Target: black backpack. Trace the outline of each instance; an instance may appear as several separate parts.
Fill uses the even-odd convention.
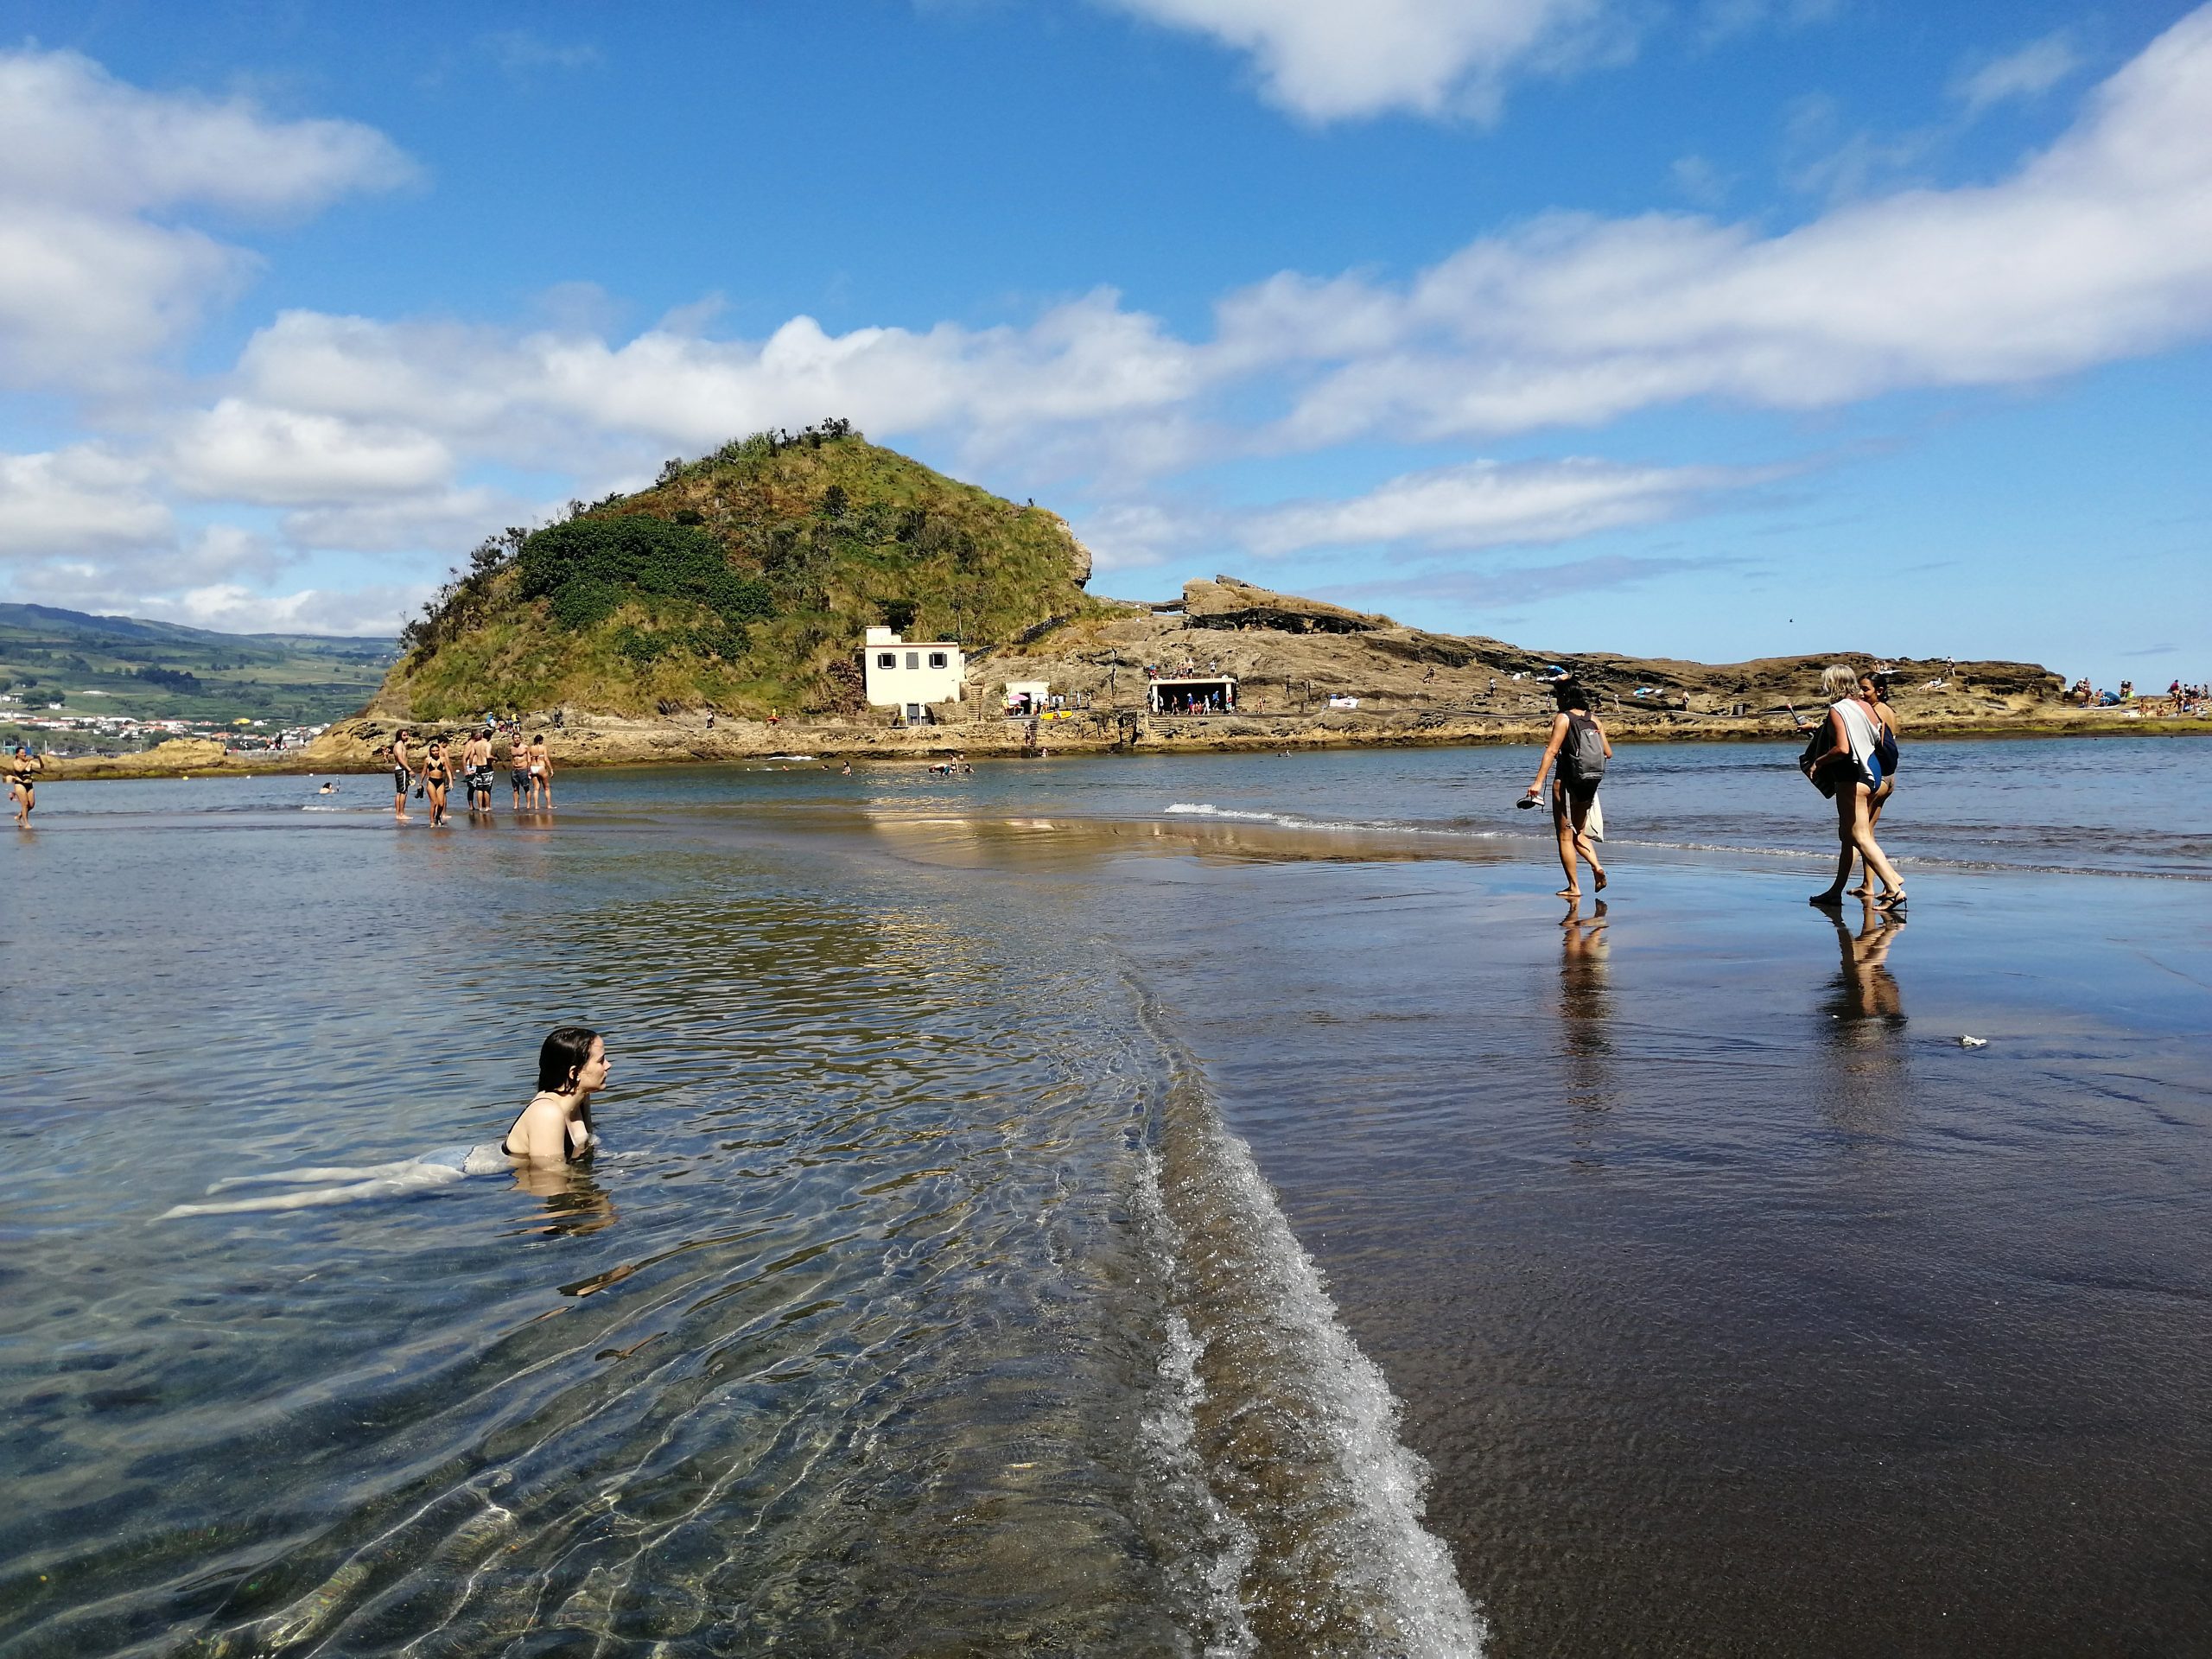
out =
[[[1567,715],[1571,728],[1559,756],[1559,772],[1561,781],[1573,787],[1595,786],[1603,778],[1606,766],[1604,739],[1594,721],[1586,713],[1570,710]]]

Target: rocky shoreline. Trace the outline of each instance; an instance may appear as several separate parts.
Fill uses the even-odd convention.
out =
[[[1541,741],[1549,727],[1548,699],[1530,699],[1530,708],[1332,710],[1308,714],[1154,716],[1127,710],[1096,710],[1036,722],[995,716],[912,730],[850,721],[797,720],[776,722],[681,715],[645,721],[557,710],[525,725],[545,731],[556,768],[811,760],[921,764],[963,752],[972,759],[1128,753],[1167,753],[1528,744]],[[423,737],[460,738],[467,726],[371,715],[340,723],[301,751],[226,753],[214,742],[175,741],[137,754],[49,760],[45,780],[382,772],[380,753],[403,727]],[[2117,709],[2071,709],[2041,702],[1980,712],[1923,710],[1917,719],[1900,700],[1907,741],[1930,737],[2037,737],[2212,734],[2212,719],[2144,716]],[[1801,741],[1784,711],[1713,715],[1630,705],[1602,711],[1609,732],[1618,743],[1735,741],[1792,745]]]

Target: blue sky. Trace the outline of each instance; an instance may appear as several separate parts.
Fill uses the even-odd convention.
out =
[[[1217,571],[1534,645],[1725,659],[1801,650],[2030,658],[2107,683],[2212,675],[2212,10],[2164,3],[1909,6],[1884,0],[931,0],[810,4],[147,5],[0,5],[0,595],[233,626],[385,632],[486,531],[533,522],[746,431],[836,415],[949,471],[1061,510],[1099,556],[1096,591],[1150,598]]]

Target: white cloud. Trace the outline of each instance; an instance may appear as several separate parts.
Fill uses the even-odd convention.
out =
[[[148,491],[149,470],[144,465],[90,444],[53,452],[0,456],[0,557],[38,559],[168,543],[175,534],[170,510]]]
[[[1974,114],[1991,105],[2007,99],[2031,98],[2048,91],[2081,67],[2082,60],[2069,32],[2063,30],[2031,42],[1961,74],[1954,83],[1953,92]]]
[[[168,456],[169,475],[179,487],[198,496],[264,505],[321,505],[424,492],[444,485],[453,468],[452,456],[442,442],[414,428],[273,407],[227,397],[188,422],[172,442]]]
[[[798,424],[837,414],[880,433],[957,429],[986,446],[1013,429],[1168,410],[1201,391],[1198,349],[1170,337],[1156,319],[1125,310],[1104,290],[1049,310],[1027,328],[861,328],[833,337],[810,317],[795,317],[760,342],[715,340],[655,328],[621,344],[574,330],[514,335],[499,330],[287,313],[248,343],[238,376],[256,405],[424,433],[523,465],[606,456],[614,436],[694,449],[771,424]]]
[[[1605,530],[1670,518],[1693,508],[1714,493],[1761,481],[1772,474],[1714,467],[1639,467],[1592,459],[1518,463],[1478,461],[1400,476],[1356,499],[1297,504],[1265,512],[1245,526],[1243,539],[1255,553],[1277,555],[1318,548],[1383,545],[1470,549],[1521,543],[1555,543]]]
[[[273,119],[249,101],[147,92],[119,81],[73,52],[0,51],[0,384],[103,390],[132,378],[148,357],[181,337],[212,303],[232,291],[253,269],[252,257],[191,226],[147,218],[190,207],[249,216],[311,212],[352,191],[387,188],[410,176],[410,164],[382,135],[350,121]]]
[[[309,588],[283,594],[262,594],[238,583],[213,583],[170,596],[137,601],[134,614],[213,630],[237,632],[295,632],[391,638],[431,591],[429,584],[393,584],[341,592]]]
[[[1841,9],[1841,0],[1705,0],[1698,8],[1694,21],[1700,44],[1709,48],[1754,30],[1772,26],[1793,30],[1831,21]]]
[[[1268,99],[1309,120],[1325,121],[1402,110],[1428,116],[1494,117],[1506,75],[1516,68],[1543,67],[1594,50],[1593,30],[1601,11],[1596,0],[1110,0],[1111,4],[1161,24],[1205,35],[1254,58]]]
[[[597,46],[588,43],[556,43],[525,29],[496,31],[483,37],[483,48],[501,68],[512,74],[521,75],[544,69],[572,70],[597,66],[603,58]]]
[[[1912,190],[1848,206],[1777,237],[1700,218],[1659,214],[1624,220],[1560,214],[1472,245],[1395,290],[1364,282],[1279,278],[1223,306],[1224,346],[1242,361],[1344,356],[1300,396],[1281,442],[1306,447],[1385,428],[1428,436],[1604,422],[1638,408],[1709,395],[1793,410],[1830,406],[1908,387],[2018,385],[2162,348],[2212,332],[2212,7],[2185,18],[2099,90],[2073,130],[1999,184],[1948,190]]]
[[[378,552],[409,552],[439,547],[454,552],[474,546],[486,536],[511,524],[533,525],[551,518],[556,504],[524,502],[509,493],[482,487],[439,489],[423,494],[307,508],[285,514],[281,524],[287,542],[300,549]]]
[[[1640,584],[1690,572],[1707,573],[1735,566],[1741,562],[1727,557],[1636,556],[1602,555],[1544,566],[1510,565],[1477,570],[1440,567],[1393,581],[1356,583],[1319,588],[1316,595],[1368,609],[1413,598],[1429,605],[1489,612],[1494,625],[1496,607]]]

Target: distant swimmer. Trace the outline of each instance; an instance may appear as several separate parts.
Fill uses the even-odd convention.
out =
[[[1605,891],[1608,878],[1595,853],[1589,829],[1599,785],[1612,752],[1601,724],[1591,715],[1588,695],[1580,686],[1567,679],[1553,685],[1557,711],[1535,779],[1527,790],[1527,803],[1541,798],[1547,771],[1557,761],[1552,800],[1558,851],[1567,880],[1557,896],[1579,899],[1578,856],[1591,867],[1596,892]]]
[[[395,734],[391,747],[393,781],[395,791],[395,818],[404,820],[407,816],[405,809],[409,791],[413,782],[413,771],[409,753],[410,733],[404,728]]]
[[[35,803],[35,778],[45,767],[44,756],[33,754],[27,747],[18,742],[8,761],[9,794],[16,805],[15,822],[18,827],[27,828]]]
[[[591,1099],[607,1082],[611,1066],[602,1037],[586,1027],[556,1028],[541,1045],[537,1075],[538,1090],[500,1141],[438,1148],[418,1158],[370,1166],[319,1166],[227,1178],[209,1186],[211,1193],[244,1186],[289,1185],[304,1190],[173,1206],[159,1218],[294,1210],[404,1195],[446,1185],[468,1176],[507,1173],[519,1176],[531,1191],[541,1190],[532,1179],[585,1159],[601,1146],[591,1121]]]
[[[325,781],[317,791],[317,794],[322,796],[328,796],[336,792],[336,785],[334,782]]]

